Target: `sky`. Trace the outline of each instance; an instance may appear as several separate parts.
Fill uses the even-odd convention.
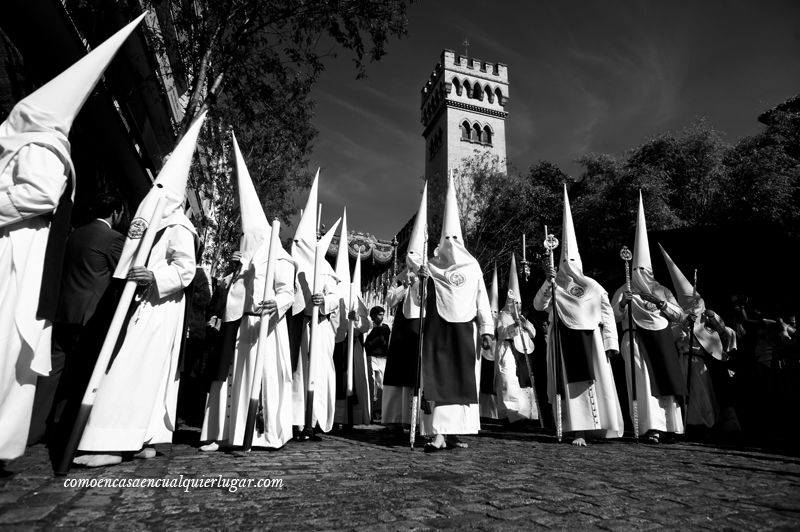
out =
[[[390,41],[385,58],[367,66],[367,79],[357,79],[351,56],[343,52],[328,65],[312,95],[316,103],[314,125],[319,132],[309,161],[314,170],[320,165],[320,198],[323,222],[329,227],[347,206],[349,228],[389,240],[417,210],[424,171],[424,144],[420,114],[420,92],[445,48],[464,55],[464,38],[469,40],[469,57],[508,65],[510,99],[506,109],[507,160],[511,167],[524,172],[539,160],[551,161],[576,178],[581,174],[576,159],[585,153],[607,153],[617,156],[660,133],[680,131],[702,117],[731,143],[761,130],[757,115],[800,92],[800,0],[611,0],[595,1],[555,0],[479,1],[421,0],[409,7],[407,37]],[[298,208],[306,201],[298,197]]]

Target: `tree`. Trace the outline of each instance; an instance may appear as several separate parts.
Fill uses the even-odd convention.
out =
[[[226,254],[221,251],[236,244],[239,232],[230,226],[236,210],[229,171],[230,151],[229,128],[233,124],[255,185],[269,218],[276,216],[286,221],[293,212],[291,197],[295,191],[308,185],[311,177],[306,171],[307,155],[316,132],[311,124],[313,109],[310,92],[329,58],[340,48],[352,53],[357,77],[365,76],[367,62],[380,59],[390,38],[404,35],[406,28],[406,0],[369,1],[356,0],[203,0],[192,2],[181,0],[146,0],[144,4],[156,13],[160,24],[150,36],[151,44],[169,59],[179,83],[185,80],[188,97],[184,115],[176,129],[180,138],[204,109],[210,111],[202,143],[206,165],[213,169],[194,171],[191,186],[215,204],[217,224],[209,240],[208,252],[219,259]]]

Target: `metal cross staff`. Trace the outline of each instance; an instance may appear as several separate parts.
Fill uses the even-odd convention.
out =
[[[628,323],[629,341],[630,361],[631,383],[632,414],[633,420],[635,440],[638,442],[639,427],[635,364],[634,354],[635,338],[635,334],[632,310],[632,302],[628,303]],[[629,263],[632,259],[632,254],[628,247],[624,245],[620,251],[620,256],[625,264],[625,269],[626,285],[627,291],[631,292],[631,276]]]
[[[558,441],[561,442],[563,434],[562,406],[561,401],[563,390],[560,337],[558,329],[558,317],[556,303],[556,287],[555,283],[554,250],[558,247],[559,242],[555,235],[548,233],[546,225],[545,228],[545,239],[543,244],[548,253],[551,276],[550,280],[552,293],[551,298],[552,309],[551,312],[552,316],[554,359],[555,366],[556,390],[556,433]]]

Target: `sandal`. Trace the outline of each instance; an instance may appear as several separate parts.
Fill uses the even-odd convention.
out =
[[[446,444],[440,447],[436,446],[429,442],[424,445],[423,450],[426,453],[432,453],[444,450],[448,449]]]
[[[652,430],[647,432],[644,439],[645,443],[654,444],[660,444],[660,434],[658,431]]]

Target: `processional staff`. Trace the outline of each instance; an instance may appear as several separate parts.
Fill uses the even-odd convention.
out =
[[[266,315],[262,312],[259,325],[259,333],[256,348],[256,355],[250,391],[250,397],[243,441],[243,451],[251,451],[257,414],[261,395],[268,334],[270,325],[277,312]],[[280,222],[276,219],[272,222],[265,282],[262,300],[264,302],[275,297],[274,288],[275,269],[279,242]]]
[[[555,279],[554,250],[558,247],[559,242],[555,235],[549,233],[545,224],[545,239],[543,244],[548,254],[551,289],[551,312],[552,316],[554,361],[555,365],[556,391],[556,433],[559,443],[563,437],[562,400],[563,392],[562,367],[562,358],[558,325],[558,318],[556,302],[556,297],[557,293]]]
[[[412,392],[411,415],[410,438],[410,446],[413,451],[415,442],[416,430],[418,420],[419,402],[423,390],[422,379],[422,360],[424,345],[424,329],[425,317],[427,277],[423,279],[420,275],[420,312],[418,338],[418,356],[414,388]],[[423,239],[422,268],[426,267],[427,261],[428,237],[427,225],[426,225]]]
[[[636,369],[634,353],[635,343],[635,326],[633,316],[632,301],[628,301],[628,324],[629,344],[630,360],[632,413],[634,429],[634,438],[638,443],[639,427],[638,406],[636,380]],[[630,262],[632,259],[632,254],[628,247],[624,245],[620,251],[620,256],[625,265],[626,290],[632,293],[631,282]]]

